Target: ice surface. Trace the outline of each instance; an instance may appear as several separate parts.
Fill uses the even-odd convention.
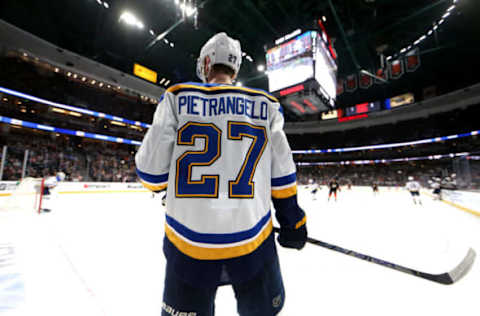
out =
[[[8,273],[19,272],[25,289],[25,304],[18,304],[17,309],[0,310],[1,315],[83,315],[100,315],[117,316],[128,315],[159,316],[161,308],[165,260],[162,251],[164,217],[160,197],[152,199],[149,193],[125,193],[121,194],[82,194],[60,195],[53,212],[29,217],[16,217],[0,214],[0,244],[15,245],[15,264],[9,267]],[[423,206],[414,205],[408,193],[402,190],[389,190],[381,188],[379,196],[374,196],[369,188],[342,189],[337,202],[327,202],[327,191],[324,186],[314,197],[306,188],[299,188],[299,202],[307,213],[309,236],[379,258],[431,273],[442,273],[450,270],[458,264],[471,246],[480,254],[480,219],[423,195]],[[480,292],[480,267],[477,261],[468,275],[456,284],[447,286],[434,283],[363,261],[313,245],[307,245],[301,252],[278,247],[286,291],[286,306],[280,315],[380,315],[480,315],[477,299]],[[217,294],[215,314],[223,316],[236,315],[236,304],[231,287],[220,287]],[[1,291],[6,290],[0,285],[0,306],[5,305]]]

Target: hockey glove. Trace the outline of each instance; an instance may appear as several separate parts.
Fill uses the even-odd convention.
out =
[[[281,246],[288,248],[292,248],[300,250],[304,247],[307,240],[307,232],[306,223],[297,229],[293,228],[285,228],[281,227],[279,235],[277,239]]]

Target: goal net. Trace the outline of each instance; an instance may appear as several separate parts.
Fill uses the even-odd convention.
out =
[[[16,211],[31,212],[40,213],[43,193],[44,183],[44,179],[40,178],[25,178],[21,180],[14,192],[8,198],[5,204],[0,207],[0,211]]]

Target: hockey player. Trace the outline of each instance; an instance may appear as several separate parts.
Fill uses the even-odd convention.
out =
[[[204,83],[191,83],[177,84],[168,88],[157,106],[152,125],[145,136],[136,156],[137,173],[145,186],[155,192],[167,188],[167,202],[164,245],[164,250],[167,260],[162,315],[213,315],[216,289],[219,285],[232,284],[237,301],[237,310],[240,315],[276,315],[283,307],[285,295],[274,239],[270,206],[272,200],[280,227],[278,242],[285,247],[300,249],[304,247],[307,236],[305,212],[297,204],[295,164],[283,129],[284,120],[279,101],[264,91],[231,85],[239,70],[242,58],[240,43],[222,32],[211,38],[202,48],[197,63],[197,73]]]
[[[337,178],[333,178],[329,183],[329,191],[328,200],[329,202],[332,195],[333,193],[335,200],[336,203],[337,201],[337,190],[340,191],[340,187],[337,181]]]
[[[379,191],[378,185],[375,181],[374,183],[373,181],[372,188],[374,195],[377,195]]]
[[[434,200],[442,200],[441,193],[441,179],[439,178],[434,177],[430,182],[429,180],[430,185],[433,190]]]
[[[310,193],[311,192],[313,199],[314,200],[316,200],[316,194],[320,188],[320,186],[317,182],[313,182],[313,179],[312,182],[310,189],[311,189]]]
[[[162,206],[166,207],[166,201],[167,195],[166,192],[162,198],[161,202]]]
[[[46,177],[44,181],[43,192],[42,207],[40,211],[43,212],[50,212],[53,207],[55,196],[56,198],[56,193],[54,190],[58,184],[58,182],[64,181],[64,180],[66,176],[64,172],[60,171],[61,172],[57,172],[55,176],[50,176]]]
[[[410,176],[408,177],[408,181],[406,184],[406,188],[410,193],[412,197],[414,204],[417,204],[417,201],[421,206],[422,204],[422,202],[420,198],[420,185],[416,180],[415,182],[414,177]]]

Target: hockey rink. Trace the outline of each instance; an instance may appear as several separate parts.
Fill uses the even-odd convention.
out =
[[[39,215],[0,213],[0,315],[90,316],[99,315],[117,316],[130,315],[157,316],[161,314],[162,293],[165,261],[162,251],[164,213],[159,195],[153,199],[149,193],[124,193],[120,194],[61,194],[55,204],[53,212]],[[307,214],[307,225],[310,237],[317,239],[428,273],[441,273],[449,271],[461,261],[470,246],[480,253],[480,218],[423,195],[423,206],[414,205],[408,193],[402,190],[380,188],[380,195],[374,196],[370,188],[343,189],[339,194],[338,202],[327,202],[327,190],[324,186],[315,196],[302,186],[299,190],[299,202]],[[312,315],[390,315],[448,315],[471,316],[480,314],[478,299],[480,291],[480,263],[478,258],[469,274],[454,285],[441,285],[313,245],[309,244],[301,251],[278,247],[286,291],[286,303],[281,316]],[[219,287],[216,301],[216,315],[224,316],[237,315],[234,295],[231,287]]]

